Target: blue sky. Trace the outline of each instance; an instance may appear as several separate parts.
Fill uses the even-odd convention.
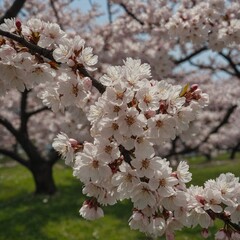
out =
[[[106,23],[108,21],[107,10],[107,0],[74,0],[73,4],[72,5],[73,7],[77,7],[81,9],[81,11],[86,12],[91,8],[91,4],[97,3],[97,4],[101,6],[101,10],[104,14],[104,16],[103,16],[98,19],[100,22],[101,23]]]

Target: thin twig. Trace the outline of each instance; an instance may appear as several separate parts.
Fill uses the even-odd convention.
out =
[[[177,60],[173,60],[174,63],[176,64],[180,64],[191,59],[193,57],[206,50],[208,50],[208,49],[207,47],[203,47],[199,49],[200,50],[195,51],[189,55],[188,55],[181,59]]]
[[[124,3],[120,3],[120,6],[124,9],[126,13],[140,24],[143,26],[144,24],[144,22],[138,18],[137,19],[136,15],[131,12]]]
[[[233,61],[230,56],[228,56],[221,52],[218,53],[224,58],[226,59],[224,60],[227,60],[229,64],[232,68],[238,78],[240,78],[240,72],[237,67],[237,66]]]
[[[58,12],[55,5],[54,0],[50,0],[50,3],[53,10],[56,18],[57,20],[57,22],[61,28],[62,29],[64,30],[64,28],[62,24],[61,25],[61,20],[59,16]]]

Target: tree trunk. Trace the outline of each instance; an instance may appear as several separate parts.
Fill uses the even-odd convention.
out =
[[[232,160],[235,160],[235,158],[237,151],[236,149],[232,149],[230,156],[231,161]]]
[[[207,161],[209,162],[212,161],[212,157],[210,153],[209,154],[207,153],[203,155],[205,156]]]
[[[231,150],[230,159],[233,160],[235,159],[236,154],[239,149],[240,145],[240,141],[239,144],[238,142],[236,146],[235,144],[235,147]]]
[[[34,163],[30,170],[31,170],[34,179],[35,185],[35,194],[41,194],[52,195],[57,191],[53,177],[52,170],[53,165],[47,162],[37,162],[39,163]]]

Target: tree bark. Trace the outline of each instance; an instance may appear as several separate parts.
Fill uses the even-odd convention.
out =
[[[235,145],[236,146],[232,148],[230,156],[230,159],[233,160],[235,159],[236,154],[239,150],[240,146],[240,142],[239,142]]]
[[[34,163],[30,169],[32,173],[34,179],[35,185],[35,194],[43,194],[48,195],[52,195],[57,191],[53,177],[53,166],[51,163],[45,162],[37,162],[39,163]]]

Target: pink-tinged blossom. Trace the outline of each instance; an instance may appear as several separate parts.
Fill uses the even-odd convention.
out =
[[[62,133],[59,133],[56,138],[55,137],[52,145],[53,147],[65,160],[66,165],[68,165],[73,166],[74,156],[74,149],[70,140],[66,134]]]
[[[142,80],[151,76],[150,65],[146,64],[147,63],[141,64],[141,60],[136,60],[131,58],[127,58],[125,62],[124,61],[125,66],[124,67],[125,77],[123,81],[125,81],[127,82],[127,86],[133,89],[134,90],[139,90],[141,85],[140,79],[141,80]]]
[[[86,201],[83,205],[79,211],[80,215],[84,218],[88,220],[95,220],[104,216],[104,214],[102,208],[101,208],[95,204],[92,204],[91,201]]]
[[[120,133],[124,135],[129,137],[133,135],[133,136],[137,136],[143,133],[145,125],[146,125],[146,120],[144,116],[145,115],[139,114],[139,112],[134,108],[130,108],[126,110],[126,115],[122,115],[117,121],[117,122],[119,125],[119,129]]]
[[[139,159],[142,158],[140,159],[146,158],[150,158],[154,156],[155,154],[155,150],[154,150],[152,142],[147,138],[143,135],[141,136],[140,134],[133,142],[133,143],[135,150],[135,157]]]
[[[215,235],[215,240],[230,240],[228,237],[228,236],[224,229],[222,229],[218,231]]]
[[[101,120],[100,131],[100,135],[105,138],[115,137],[113,138],[119,143],[123,142],[123,136],[119,133],[118,128],[119,130],[119,125],[117,123],[113,118],[113,120],[111,119],[105,118]]]
[[[86,183],[90,182],[97,183],[102,181],[110,177],[112,173],[110,167],[108,166],[109,160],[107,159],[101,159],[99,158],[96,146],[91,143],[85,143],[84,145],[83,152],[78,152],[76,155],[76,160],[75,162],[73,175],[80,179],[82,182]]]
[[[12,33],[14,33],[17,29],[16,25],[16,21],[15,18],[10,18],[12,19],[4,19],[4,23],[1,24],[0,27],[1,30],[6,31]]]
[[[67,63],[72,53],[71,44],[70,40],[66,39],[64,39],[64,43],[60,44],[59,45],[53,52],[53,56],[56,61],[59,62],[63,63]]]
[[[151,187],[151,189],[156,190],[160,196],[161,197],[168,197],[174,194],[173,187],[174,186],[178,184],[178,180],[174,177],[172,177],[170,172],[168,171],[168,167],[166,167],[166,168],[162,166],[161,169],[157,170],[154,176],[154,177],[149,180],[149,184]]]
[[[61,97],[61,101],[64,106],[69,106],[74,105],[78,107],[84,107],[90,97],[89,92],[86,92],[83,88],[83,80],[79,75],[75,76],[74,77],[74,74],[69,75],[63,74],[57,78],[61,81],[59,83],[58,92]]]
[[[114,186],[117,186],[117,191],[119,192],[121,200],[125,198],[130,198],[132,194],[134,187],[140,183],[140,180],[136,170],[132,169],[127,163],[123,162],[119,167],[120,171],[114,174],[111,181]]]
[[[157,87],[153,86],[152,87],[150,82],[147,82],[145,86],[139,89],[139,90],[136,95],[136,99],[137,99],[139,103],[138,106],[142,111],[155,111],[159,108],[159,104],[160,98],[159,96]]]
[[[149,137],[153,139],[156,142],[162,142],[166,141],[170,139],[174,139],[176,135],[176,131],[175,129],[176,123],[175,119],[170,116],[166,114],[159,114],[149,119],[148,120],[148,124],[149,128],[148,131]]]
[[[112,87],[108,87],[103,95],[103,96],[105,99],[109,99],[112,103],[117,105],[126,104],[132,100],[134,95],[134,92],[130,90],[125,86],[121,84],[117,84]]]
[[[58,92],[57,93],[57,88],[50,86],[47,88],[49,89],[39,93],[38,96],[41,100],[42,99],[43,104],[50,108],[51,108],[52,111],[56,113],[56,112],[63,111],[64,107],[61,102],[60,96]]]
[[[59,43],[60,43],[62,38],[66,36],[66,34],[61,30],[59,25],[55,23],[44,23],[44,30],[43,30],[39,40],[38,45],[42,47],[49,47],[54,44]]]
[[[176,171],[175,172],[178,179],[180,183],[187,183],[191,181],[192,177],[192,173],[189,172],[189,166],[186,161],[181,161],[178,166]]]
[[[181,208],[186,209],[187,209],[187,197],[185,192],[181,191],[172,191],[172,195],[169,196],[162,199],[162,203],[163,207],[170,211],[177,211],[177,212],[179,215],[179,217],[184,214],[184,210],[180,215]],[[160,191],[159,194],[161,193]]]
[[[83,64],[87,70],[92,71],[97,69],[91,66],[93,66],[97,64],[98,60],[98,56],[93,54],[93,49],[91,47],[87,47],[83,49],[81,53],[76,59],[78,62]]]
[[[236,203],[232,205],[234,206],[228,206],[225,208],[225,212],[229,214],[230,214],[231,223],[232,222],[236,224],[238,224],[240,221],[240,206],[239,201]]]
[[[112,162],[114,160],[119,158],[120,156],[120,152],[118,148],[118,146],[116,142],[110,141],[108,139],[104,139],[100,138],[96,140],[96,144],[98,149],[98,157],[99,159],[103,159],[105,161]]]
[[[24,25],[23,28],[23,33],[28,34],[33,33],[38,34],[42,32],[45,24],[44,23],[44,22],[39,19],[35,18],[33,18],[28,20],[26,25],[27,25],[28,28],[24,28]]]
[[[146,182],[142,182],[140,183],[134,187],[131,198],[134,205],[134,207],[138,208],[139,209],[143,209],[147,207],[148,206],[152,207],[155,206],[156,202],[156,193],[151,189],[150,184],[144,183]]]
[[[114,86],[115,84],[119,84],[119,79],[121,79],[123,75],[122,68],[119,66],[109,66],[106,70],[106,74],[105,74],[99,79],[102,84],[106,86]]]
[[[205,202],[204,209],[206,210],[211,209],[213,212],[218,213],[222,212],[222,207],[220,206],[221,202],[221,193],[219,191],[210,189],[207,189],[205,193],[205,198],[206,204]]]
[[[144,155],[143,158],[136,158],[132,160],[131,164],[135,169],[136,167],[137,172],[139,177],[146,177],[150,179],[151,178],[154,176],[156,170],[161,168],[162,164],[161,163],[162,159],[159,157],[148,158],[144,158]]]
[[[147,233],[148,231],[149,226],[151,222],[150,222],[149,218],[152,216],[153,212],[151,208],[150,207],[146,207],[146,208],[141,210],[137,209],[135,209],[134,208],[133,213],[129,220],[129,225],[131,229],[135,230],[139,230],[139,231]],[[159,225],[160,227],[164,227],[162,222],[160,220]],[[151,226],[150,226],[151,228],[153,227]],[[151,230],[152,232],[152,229]]]

